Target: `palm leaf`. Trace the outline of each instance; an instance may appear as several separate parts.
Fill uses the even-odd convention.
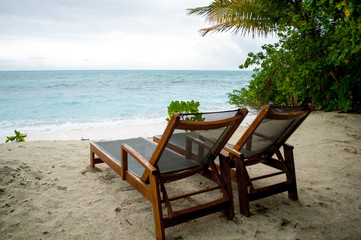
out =
[[[275,26],[286,16],[280,16],[279,14],[283,9],[288,10],[293,7],[292,2],[290,1],[281,1],[239,0],[216,0],[208,6],[191,9],[188,9],[188,15],[196,15],[205,17],[208,22],[214,25],[200,30],[203,36],[210,32],[218,32],[231,31],[235,34],[241,33],[242,35],[249,34],[262,36],[266,36],[272,33],[275,33]]]

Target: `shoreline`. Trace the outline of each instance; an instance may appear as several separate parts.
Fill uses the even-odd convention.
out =
[[[154,223],[151,204],[125,181],[105,164],[100,164],[94,169],[89,168],[89,143],[94,140],[48,140],[44,139],[17,143],[0,143],[0,239],[155,239]],[[287,198],[287,192],[250,202],[251,216],[248,218],[241,215],[239,209],[236,184],[232,185],[235,205],[235,219],[227,220],[220,212],[166,229],[167,239],[302,239],[358,239],[361,235],[361,204],[359,198],[361,194],[361,115],[338,113],[313,112],[287,142],[294,146],[296,172],[299,200],[294,201]],[[107,139],[131,132],[152,136],[153,130],[146,132],[140,129],[132,129],[128,127],[117,132],[111,129],[107,132],[101,129],[99,134],[109,135]],[[176,184],[181,189],[190,190],[204,182],[203,178],[196,176]],[[242,134],[239,130],[232,139],[238,138]]]
[[[26,142],[35,141],[63,141],[86,140],[107,140],[124,139],[138,137],[140,136],[145,137],[151,137],[154,135],[158,135],[162,133],[167,123],[153,123],[155,124],[137,125],[131,125],[118,127],[100,128],[76,129],[64,131],[64,130],[59,131],[55,131],[35,133],[29,134],[25,139]]]
[[[82,129],[60,130],[54,130],[46,131],[35,133],[26,133],[20,130],[21,134],[27,134],[27,137],[25,138],[25,142],[34,141],[61,141],[84,140],[106,140],[125,139],[138,137],[142,137],[149,138],[155,135],[161,135],[167,126],[167,122],[163,121],[158,123],[136,124],[130,124],[124,125],[117,127],[109,127],[87,128]],[[251,114],[241,123],[241,126],[246,126],[253,121],[256,116],[257,115]],[[5,135],[0,135],[0,144],[5,143],[6,139],[7,139]],[[10,136],[14,136],[14,133],[7,135]]]

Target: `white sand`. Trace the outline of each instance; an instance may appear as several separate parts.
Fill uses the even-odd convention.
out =
[[[96,170],[89,170],[89,140],[82,141],[79,139],[113,139],[140,136],[149,137],[162,132],[164,125],[154,125],[150,127],[135,126],[119,129],[104,129],[82,130],[29,136],[26,143],[16,143],[0,144],[0,239],[155,239],[153,217],[151,204],[105,164],[97,165]],[[252,216],[247,218],[239,214],[238,202],[235,184],[233,188],[235,197],[236,216],[233,221],[227,220],[221,212],[166,229],[166,239],[361,239],[361,115],[314,112],[287,142],[295,146],[295,158],[299,201],[291,201],[285,193],[251,202]],[[205,180],[199,176],[175,186],[187,189],[198,185]],[[66,139],[75,139],[71,141],[58,141]]]

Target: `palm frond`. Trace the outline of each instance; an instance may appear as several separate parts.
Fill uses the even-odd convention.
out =
[[[289,8],[289,4],[288,1],[244,0],[216,0],[208,6],[191,9],[188,9],[188,15],[196,15],[205,17],[208,22],[214,25],[200,30],[203,36],[210,32],[218,32],[231,31],[235,34],[240,33],[244,35],[252,33],[253,37],[255,35],[266,36],[271,33],[274,33],[275,26],[281,18],[275,14],[275,12],[279,13],[281,8]],[[277,9],[277,11],[273,10]]]

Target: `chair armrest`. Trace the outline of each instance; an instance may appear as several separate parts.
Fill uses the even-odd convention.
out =
[[[190,136],[186,136],[186,158],[190,158],[193,159],[192,148],[192,142],[193,142],[198,145],[198,153],[195,157],[197,158],[193,160],[200,161],[203,159],[204,159],[204,149],[211,149],[211,146],[206,143],[202,140],[201,139]]]
[[[207,137],[203,135],[199,135],[199,139],[201,139],[201,140],[209,142],[213,144],[217,141],[216,140],[209,137]]]
[[[203,141],[200,139],[190,136],[186,136],[186,140],[189,141],[195,142],[197,144],[203,147],[210,149],[211,147],[211,146],[207,144]]]
[[[121,150],[124,151],[128,153],[140,163],[146,170],[150,171],[152,175],[155,175],[158,170],[147,160],[141,155],[128,145],[126,144],[122,144],[121,146]],[[128,166],[127,162],[123,164],[123,162],[122,163],[122,167],[124,166]],[[126,158],[122,158],[122,161],[124,161],[128,159]]]
[[[243,156],[244,154],[238,151],[233,148],[228,146],[224,146],[223,149],[230,153],[232,155],[237,157],[238,158],[242,158],[245,156]]]

